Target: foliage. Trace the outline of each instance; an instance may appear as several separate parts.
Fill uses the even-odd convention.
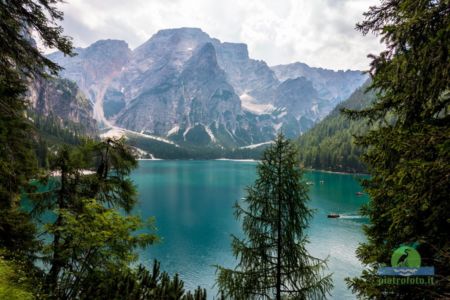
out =
[[[34,252],[36,244],[34,240],[34,227],[30,222],[29,216],[25,213],[20,211],[19,202],[21,189],[26,187],[29,188],[28,183],[29,179],[37,173],[37,163],[31,147],[30,135],[31,125],[22,115],[25,105],[21,97],[24,88],[17,73],[10,70],[1,70],[0,75],[0,187],[0,246],[10,250],[11,253],[17,252],[24,255],[31,256],[30,252]]]
[[[357,254],[361,261],[369,267],[360,277],[347,280],[349,285],[360,298],[383,299],[417,299],[450,297],[450,260],[448,255],[450,248],[449,217],[450,203],[448,199],[450,183],[450,146],[449,142],[450,130],[449,114],[450,98],[450,61],[449,56],[450,34],[450,2],[446,1],[389,0],[371,8],[365,15],[366,19],[357,27],[365,34],[371,31],[381,35],[388,48],[378,55],[372,55],[371,72],[373,79],[371,89],[379,91],[376,101],[368,108],[358,111],[345,111],[349,116],[356,119],[366,118],[377,126],[358,139],[358,143],[368,149],[364,158],[372,177],[363,184],[372,199],[362,212],[370,217],[370,224],[364,228],[368,241],[359,247]],[[377,286],[375,274],[378,268],[388,264],[393,250],[400,245],[415,245],[422,257],[422,266],[435,266],[436,275],[433,286],[410,285],[406,286]],[[385,120],[392,115],[390,122]]]
[[[235,216],[242,219],[242,225],[246,238],[242,239],[233,236],[232,245],[234,256],[240,259],[236,269],[227,269],[219,266],[217,281],[220,295],[236,299],[259,299],[288,297],[297,299],[322,298],[326,296],[332,288],[331,275],[322,276],[322,273],[326,266],[326,261],[310,256],[305,247],[308,242],[306,231],[312,212],[306,205],[308,198],[306,185],[302,180],[302,171],[299,167],[297,151],[292,142],[279,135],[274,144],[265,151],[262,160],[257,169],[258,177],[254,185],[247,188],[247,195],[242,206],[236,203],[235,210]]]
[[[183,290],[183,283],[177,276],[171,280],[165,272],[159,277],[159,264],[156,282],[141,281],[149,271],[142,269],[133,272],[129,267],[137,258],[136,248],[149,246],[158,240],[154,232],[153,219],[144,224],[139,217],[125,214],[133,209],[136,202],[136,191],[128,175],[138,165],[131,149],[125,145],[123,139],[107,139],[100,142],[86,140],[83,144],[76,147],[61,145],[49,159],[49,170],[59,177],[41,179],[47,188],[29,196],[34,204],[33,213],[39,220],[42,215],[46,222],[43,232],[46,236],[42,253],[42,260],[46,267],[44,285],[40,292],[51,299],[107,299],[106,295],[120,299],[160,299],[155,294],[167,295],[168,299],[195,299],[203,299],[207,296],[204,290],[198,289],[193,295]],[[52,217],[47,216],[52,211]]]
[[[123,144],[123,140],[113,140],[109,139],[101,142],[88,142],[76,148],[61,146],[50,160],[50,170],[59,174],[59,180],[49,180],[44,178],[42,184],[49,184],[49,189],[29,196],[35,202],[33,213],[38,216],[51,210],[55,213],[55,222],[46,226],[46,234],[51,237],[52,242],[45,247],[44,260],[49,266],[49,271],[47,277],[46,292],[50,295],[57,298],[66,298],[73,297],[73,289],[78,286],[72,282],[82,281],[86,274],[81,271],[74,276],[73,272],[82,266],[85,273],[92,269],[90,258],[100,261],[100,257],[93,254],[101,252],[100,245],[94,242],[104,243],[103,247],[110,247],[114,250],[131,253],[135,247],[150,243],[157,238],[152,235],[148,236],[144,235],[139,240],[135,240],[130,236],[127,242],[127,236],[139,229],[139,220],[131,217],[121,217],[116,210],[106,210],[110,208],[124,209],[128,213],[132,208],[136,200],[136,190],[127,176],[137,163],[129,148]],[[119,257],[105,253],[104,259],[127,265],[130,259],[123,255]],[[105,211],[101,210],[99,206],[88,203],[86,199],[95,199]],[[118,241],[113,238],[122,239],[124,244],[121,249],[117,249]],[[109,234],[108,241],[102,240],[103,234]],[[117,229],[113,226],[116,222],[122,227]],[[75,225],[81,221],[80,228]]]
[[[144,247],[156,241],[155,235],[143,233],[139,234],[134,233],[144,225],[137,216],[122,216],[116,209],[108,209],[94,199],[81,200],[80,207],[76,210],[66,208],[57,210],[57,215],[63,220],[46,226],[46,232],[51,235],[58,236],[59,242],[62,246],[56,251],[60,251],[59,256],[63,258],[64,263],[58,274],[58,285],[56,289],[51,291],[51,295],[59,299],[77,299],[84,288],[90,281],[93,273],[102,272],[108,274],[114,274],[121,270],[126,269],[130,263],[136,261],[137,255],[133,250],[138,247]],[[54,257],[54,244],[48,244],[44,249],[44,254],[48,257]]]
[[[62,27],[55,25],[56,21],[62,20],[62,12],[55,7],[61,0],[8,0],[0,2],[0,34],[2,42],[0,48],[0,70],[6,70],[17,69],[20,73],[28,76],[32,74],[46,75],[48,71],[55,73],[61,68],[43,55],[31,41],[30,32],[34,31],[45,46],[51,48],[55,48],[66,54],[72,54],[72,45],[70,41],[67,37],[62,36]]]
[[[47,79],[50,74],[55,75],[61,68],[45,57],[38,49],[31,35],[37,36],[44,46],[57,49],[71,56],[72,47],[69,38],[62,36],[62,28],[55,23],[62,19],[62,13],[56,7],[62,0],[7,0],[0,3],[0,123],[0,246],[5,249],[0,260],[0,299],[15,299],[47,298],[54,299],[93,299],[87,292],[91,282],[95,282],[102,286],[109,282],[109,291],[113,292],[117,290],[107,275],[114,274],[118,278],[132,273],[128,264],[136,259],[136,248],[145,246],[156,241],[157,237],[153,233],[138,232],[143,224],[138,217],[123,215],[131,211],[136,202],[136,191],[128,176],[137,163],[130,150],[124,145],[122,140],[108,140],[98,143],[81,138],[83,128],[74,124],[67,124],[50,114],[47,119],[26,112],[27,104],[24,98],[27,84],[36,79]],[[199,289],[192,295],[183,291],[183,282],[176,277],[171,280],[164,272],[157,286],[174,299],[206,299],[206,291]],[[24,193],[34,202],[31,214],[20,207],[20,196]],[[46,231],[37,234],[31,215],[37,223],[46,219],[47,225],[37,227]],[[31,179],[39,179],[46,188],[42,191],[38,190],[36,184],[30,184]],[[144,269],[138,269],[135,276],[149,273]],[[68,100],[65,93],[60,100]],[[47,172],[46,176],[42,177],[41,171]],[[46,169],[40,171],[38,166]]]
[[[131,134],[127,134],[127,143],[130,145],[148,152],[158,158],[167,159],[217,159],[221,158],[240,159],[260,159],[265,148],[263,147],[259,147],[254,149],[248,148],[236,148],[234,149],[224,148],[217,146],[206,146],[202,147],[191,145],[183,145],[179,146]]]
[[[31,284],[24,271],[20,264],[16,262],[5,260],[0,256],[0,299],[19,300],[29,300],[34,299],[32,292]]]
[[[375,97],[375,92],[365,92],[369,84],[365,84],[354,92],[348,99],[339,105],[325,118],[304,134],[298,138],[300,161],[305,167],[316,169],[343,172],[357,173],[367,172],[365,165],[359,160],[364,151],[360,146],[356,145],[354,135],[358,136],[363,134],[370,129],[365,120],[352,120],[341,113],[341,109],[362,109],[368,107]]]
[[[32,259],[32,254],[36,249],[33,226],[28,215],[20,211],[19,204],[21,189],[30,189],[29,180],[37,175],[38,168],[35,156],[30,146],[34,133],[31,125],[24,113],[26,106],[24,99],[24,94],[26,90],[27,78],[38,74],[44,75],[48,72],[54,72],[58,71],[58,66],[44,57],[31,41],[28,31],[35,31],[45,45],[56,48],[67,54],[71,53],[71,45],[67,38],[61,36],[61,28],[54,25],[54,21],[61,19],[61,13],[53,6],[60,1],[39,0],[40,1],[22,0],[18,1],[0,1],[0,37],[2,42],[0,46],[0,176],[1,180],[0,185],[0,245],[7,248],[10,253],[21,253]]]
[[[199,287],[195,290],[193,294],[189,291],[186,293],[183,287],[184,283],[179,278],[177,273],[172,280],[166,272],[160,273],[160,264],[155,260],[151,272],[141,265],[134,270],[130,270],[117,272],[111,272],[107,274],[95,274],[93,280],[89,280],[80,299],[96,299],[115,300],[128,299],[132,300],[157,299],[170,299],[193,300],[206,300],[206,290]]]

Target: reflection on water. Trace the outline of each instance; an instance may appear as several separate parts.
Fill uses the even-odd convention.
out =
[[[215,264],[230,267],[235,265],[230,246],[230,234],[241,235],[240,224],[234,219],[232,205],[245,196],[245,187],[253,183],[256,177],[256,163],[250,162],[222,161],[140,161],[140,167],[132,174],[132,178],[138,186],[140,201],[137,210],[143,217],[155,216],[159,234],[163,239],[162,243],[142,251],[140,261],[150,266],[154,257],[161,261],[162,268],[172,274],[178,272],[184,281],[186,289],[192,289],[199,285],[209,290],[209,296],[214,296]],[[329,257],[329,269],[333,274],[334,284],[333,299],[354,298],[347,289],[344,281],[345,277],[357,275],[362,268],[353,252],[364,239],[360,225],[368,220],[358,218],[357,213],[360,206],[368,200],[366,196],[356,196],[355,193],[361,190],[354,176],[319,172],[307,172],[304,179],[310,182],[310,206],[316,210],[309,231],[310,244],[308,248],[314,256],[322,258]],[[328,220],[327,214],[331,212],[344,214],[348,217]]]

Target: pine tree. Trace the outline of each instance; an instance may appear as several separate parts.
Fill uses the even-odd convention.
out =
[[[235,257],[239,258],[239,263],[235,269],[228,269],[218,266],[218,276],[217,281],[220,295],[237,299],[279,299],[286,297],[296,299],[324,298],[330,291],[332,287],[331,275],[323,276],[323,272],[326,267],[326,261],[310,256],[305,247],[308,242],[306,231],[312,212],[307,206],[308,197],[306,184],[302,180],[302,171],[299,166],[298,155],[293,143],[280,134],[276,139],[274,144],[265,151],[261,162],[257,168],[258,178],[254,184],[247,189],[247,195],[242,206],[236,203],[235,208],[235,215],[238,219],[242,218],[243,231],[246,237],[242,239],[233,236],[232,247]]]
[[[49,299],[81,299],[87,287],[91,285],[91,281],[101,282],[113,274],[126,273],[130,264],[137,260],[136,248],[144,248],[157,240],[156,236],[151,233],[143,233],[137,234],[137,231],[143,229],[145,225],[138,216],[123,216],[117,209],[106,208],[95,199],[80,199],[77,209],[69,208],[55,210],[60,221],[46,225],[47,233],[58,238],[58,244],[53,243],[45,246],[43,253],[50,256],[51,267],[47,279],[55,280],[47,291]],[[110,286],[112,292],[117,290],[117,286]],[[88,299],[95,299],[91,294]],[[121,299],[130,299],[126,297]],[[99,276],[100,280],[96,280]]]
[[[33,188],[29,183],[30,179],[35,178],[38,170],[36,158],[31,146],[31,138],[34,134],[31,122],[26,118],[25,111],[27,104],[24,99],[27,81],[34,76],[57,72],[60,68],[39,52],[30,38],[29,31],[35,31],[45,45],[56,48],[67,54],[71,54],[71,44],[69,40],[61,35],[61,27],[53,25],[55,21],[62,19],[62,14],[53,6],[60,1],[42,0],[34,1],[30,0],[0,1],[0,151],[0,246],[10,250],[9,254],[15,254],[32,259],[37,246],[34,236],[36,232],[28,214],[21,210],[19,206],[20,194],[23,190],[29,190]]]
[[[43,44],[48,47],[60,50],[62,53],[72,55],[72,44],[69,38],[62,35],[63,30],[61,26],[56,25],[56,22],[63,19],[63,14],[55,7],[61,0],[6,0],[0,2],[0,35],[2,42],[0,45],[0,70],[16,70],[22,77],[27,77],[39,75],[45,76],[49,73],[56,74],[61,68],[39,51],[31,37],[30,32],[34,31]]]
[[[179,278],[177,273],[172,280],[166,272],[160,272],[160,263],[155,260],[151,272],[140,264],[136,269],[117,272],[118,273],[111,272],[107,274],[95,275],[87,281],[80,296],[80,299],[115,300],[120,300],[124,299],[131,300],[157,300],[162,299],[185,300],[206,300],[207,295],[206,290],[199,287],[192,293],[184,290],[184,283]]]
[[[380,35],[386,44],[386,50],[377,55],[371,55],[372,60],[370,73],[373,79],[370,89],[378,91],[377,99],[369,108],[358,111],[345,111],[349,115],[356,119],[366,118],[377,126],[358,139],[359,144],[367,148],[367,153],[364,158],[372,178],[363,183],[371,199],[363,211],[370,219],[370,223],[364,229],[368,239],[357,251],[358,258],[369,267],[359,278],[348,279],[348,283],[355,293],[362,298],[381,299],[425,299],[450,297],[450,260],[448,254],[450,250],[450,234],[449,230],[450,192],[450,117],[449,113],[450,103],[450,5],[449,1],[389,0],[371,8],[365,15],[366,20],[356,26],[364,33],[373,32]],[[382,266],[389,265],[392,252],[401,245],[415,246],[422,257],[422,266],[435,266],[434,285],[377,285],[376,271]]]
[[[41,182],[49,189],[40,193],[32,195],[34,203],[33,211],[35,215],[40,215],[51,210],[55,211],[56,218],[54,222],[47,225],[47,233],[52,239],[51,244],[46,245],[46,257],[45,261],[49,266],[49,270],[46,276],[46,293],[54,298],[61,299],[76,295],[72,286],[67,284],[79,281],[76,285],[81,285],[80,276],[88,276],[80,271],[78,275],[71,274],[68,270],[82,266],[90,266],[82,269],[87,273],[94,260],[100,266],[100,261],[105,260],[111,263],[115,258],[117,264],[122,264],[127,261],[134,248],[142,242],[148,241],[148,245],[156,239],[153,235],[148,240],[145,234],[140,238],[134,239],[126,235],[128,231],[132,232],[140,227],[140,220],[132,217],[120,217],[116,210],[122,209],[126,212],[130,212],[136,202],[136,189],[128,177],[131,171],[137,166],[137,162],[130,148],[124,144],[124,139],[108,139],[100,142],[88,141],[84,144],[74,148],[63,144],[51,159],[50,170],[57,174],[58,178],[46,178]],[[101,247],[115,247],[116,251],[128,254],[114,258],[113,253],[104,253],[95,255]],[[101,240],[106,235],[113,235],[116,239]],[[114,228],[115,223],[123,223],[120,227]],[[95,199],[94,205],[86,199]],[[78,227],[83,228],[77,231],[72,231]],[[115,221],[105,222],[110,218]],[[120,230],[126,233],[119,235]],[[83,174],[87,171],[92,174]],[[87,234],[86,228],[91,231]],[[73,220],[73,216],[79,216]]]
[[[30,124],[23,116],[24,104],[21,98],[24,88],[17,73],[10,70],[1,70],[0,73],[0,247],[10,250],[11,255],[16,254],[20,256],[32,258],[37,245],[34,239],[35,230],[34,226],[30,221],[29,215],[20,209],[20,194],[22,189],[27,188],[31,188],[28,184],[30,177],[37,173],[37,162],[31,147],[29,136]]]

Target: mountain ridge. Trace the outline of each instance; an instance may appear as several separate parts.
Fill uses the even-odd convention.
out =
[[[329,83],[340,74],[331,76],[330,70],[321,71],[303,64],[303,73],[293,78],[299,71],[289,69],[284,76],[281,66],[270,67],[263,61],[250,58],[246,44],[225,42],[213,38],[198,28],[162,29],[132,51],[124,41],[112,40],[101,40],[84,49],[77,49],[81,56],[73,59],[53,53],[48,56],[64,67],[62,76],[77,82],[93,103],[95,119],[105,128],[116,126],[135,131],[167,138],[182,144],[199,146],[232,148],[267,142],[279,131],[287,132],[290,137],[296,137],[322,118],[363,80],[364,75],[354,73],[348,78],[340,79],[335,85]],[[192,64],[191,60],[202,48],[206,47],[200,59]]]

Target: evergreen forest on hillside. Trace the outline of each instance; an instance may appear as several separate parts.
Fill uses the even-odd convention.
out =
[[[363,148],[355,144],[355,136],[359,136],[367,132],[369,127],[366,120],[351,120],[340,111],[344,108],[358,110],[369,107],[374,100],[376,96],[373,91],[366,92],[368,84],[358,89],[345,101],[337,106],[330,114],[308,131],[298,138],[300,162],[307,168],[322,170],[355,173],[364,173],[368,170],[360,159],[364,152]]]
[[[360,299],[450,299],[450,79],[450,0],[385,0],[369,8],[355,29],[364,35],[373,33],[382,40],[386,50],[370,55],[369,80],[310,130],[290,141],[280,132],[273,141],[232,149],[196,145],[188,151],[169,142],[134,134],[124,137],[102,137],[92,116],[91,105],[75,82],[57,79],[62,68],[39,50],[34,37],[43,45],[68,56],[75,56],[71,38],[63,35],[61,0],[0,0],[0,191],[0,299],[17,300],[39,299],[64,300],[92,299],[169,300],[242,299],[332,299],[333,281],[325,258],[316,258],[308,252],[308,229],[315,210],[309,207],[309,185],[303,178],[305,168],[369,174],[360,182],[369,199],[358,214],[368,221],[360,224],[366,238],[354,253],[363,266],[361,273],[344,279],[349,292]],[[155,218],[143,219],[136,213],[138,197],[137,187],[130,176],[138,166],[139,148],[169,159],[259,158],[256,181],[245,190],[245,196],[234,205],[234,216],[240,223],[243,235],[231,237],[231,247],[236,263],[234,267],[222,266],[220,261],[215,263],[217,295],[210,295],[203,285],[189,291],[178,273],[166,273],[158,260],[143,264],[139,259],[139,250],[150,248],[163,240],[158,234]],[[392,265],[393,252],[402,247],[412,248],[421,254],[420,267],[434,267],[429,284],[381,284],[382,269]],[[204,84],[212,73],[223,87],[226,77],[215,60],[212,43],[203,48],[207,59],[192,60],[189,65],[199,81]],[[41,85],[55,106],[52,111],[33,90],[33,85]],[[223,103],[240,103],[238,98],[222,92],[214,95]],[[195,68],[213,61],[213,72],[205,73]],[[407,266],[408,253],[405,249],[401,268]],[[195,141],[210,134],[205,127]],[[165,194],[150,201],[165,201]]]

